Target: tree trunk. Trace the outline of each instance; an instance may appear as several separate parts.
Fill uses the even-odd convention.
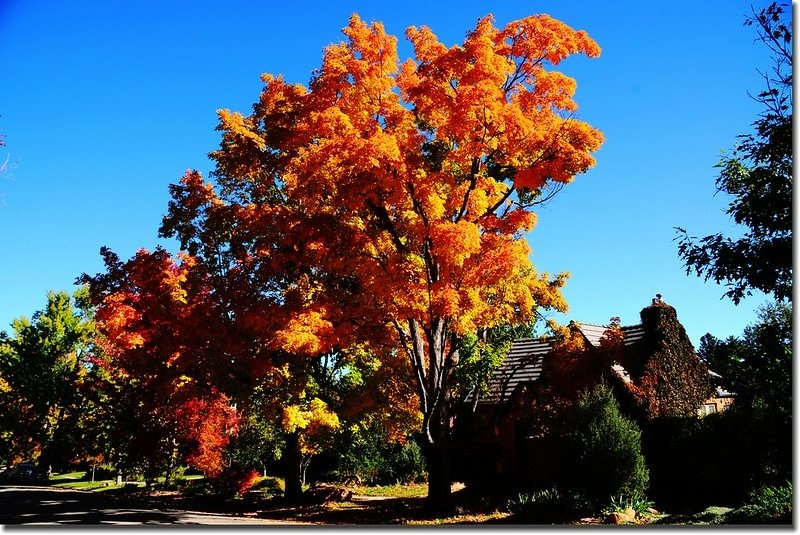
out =
[[[307,483],[306,479],[307,469],[310,464],[312,457],[311,455],[303,455],[301,458],[301,484],[304,485]]]
[[[171,437],[169,441],[172,446],[171,450],[169,451],[167,465],[166,469],[164,486],[167,488],[171,485],[174,472],[176,468],[178,451],[177,450],[177,442],[175,438]]]
[[[285,466],[285,483],[284,496],[287,501],[292,502],[299,502],[302,495],[302,457],[299,445],[299,437],[297,433],[293,433],[287,436],[284,458]]]
[[[447,507],[450,502],[451,474],[449,445],[450,439],[449,415],[445,403],[436,410],[432,419],[430,437],[434,440],[427,446],[428,492],[427,501],[430,506],[437,507]]]
[[[450,461],[449,450],[446,444],[437,444],[429,445],[427,457],[428,479],[428,490],[427,501],[430,506],[439,507],[445,507],[449,505],[451,484],[450,477]]]
[[[408,319],[408,353],[411,358],[420,397],[420,407],[423,414],[423,430],[428,477],[428,504],[434,507],[445,507],[449,505],[451,477],[450,469],[449,446],[450,433],[449,414],[451,379],[451,372],[458,359],[457,352],[453,348],[456,339],[451,340],[451,347],[447,349],[447,324],[442,318],[435,318],[430,328],[425,328],[413,318]]]

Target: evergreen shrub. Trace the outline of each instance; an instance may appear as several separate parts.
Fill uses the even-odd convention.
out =
[[[775,487],[771,486],[763,486],[749,493],[746,505],[729,513],[726,518],[726,524],[792,524],[792,514],[793,488],[791,482],[787,481],[784,485]]]
[[[641,448],[641,431],[635,423],[623,416],[610,388],[602,384],[591,391],[582,393],[573,416],[571,430],[566,437],[567,457],[572,459],[566,474],[566,486],[572,493],[581,497],[588,510],[596,512],[610,501],[612,496],[643,497],[648,488],[649,474]]]

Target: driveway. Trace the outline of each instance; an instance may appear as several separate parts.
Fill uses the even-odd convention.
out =
[[[172,510],[128,508],[122,500],[104,496],[100,493],[96,493],[47,487],[0,486],[0,524],[9,525],[197,525],[239,526],[246,525],[297,525],[302,523],[242,516],[237,516],[200,512]]]

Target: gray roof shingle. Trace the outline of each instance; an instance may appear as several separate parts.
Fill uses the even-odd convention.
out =
[[[514,341],[503,364],[496,369],[490,381],[489,391],[479,402],[495,403],[507,401],[519,385],[538,381],[541,374],[544,360],[550,353],[554,339],[523,338]],[[580,324],[581,331],[591,345],[597,346],[603,334],[609,326],[593,324]],[[644,328],[640,325],[622,327],[625,337],[625,345],[631,345],[644,337]]]

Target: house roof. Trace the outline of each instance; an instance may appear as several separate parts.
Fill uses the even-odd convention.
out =
[[[723,398],[732,397],[736,397],[736,393],[728,391],[723,388],[719,386],[718,386],[716,387],[715,388],[715,397]]]
[[[608,325],[600,325],[591,323],[579,324],[581,332],[589,343],[594,346],[597,346],[604,332],[608,329]]]
[[[490,380],[489,391],[479,402],[489,402],[493,403],[507,401],[519,385],[537,381],[541,375],[544,358],[549,355],[554,341],[552,338],[541,339],[537,338],[527,338],[515,340],[504,362],[495,372]],[[599,345],[600,339],[609,326],[588,323],[579,325],[580,330],[588,342],[593,346]],[[631,345],[644,337],[644,328],[640,325],[622,327],[625,337],[625,345]]]
[[[537,381],[541,374],[544,357],[550,353],[552,340],[542,339],[525,338],[514,341],[504,362],[495,372],[490,380],[489,391],[481,401],[498,402],[506,401],[520,384]]]

